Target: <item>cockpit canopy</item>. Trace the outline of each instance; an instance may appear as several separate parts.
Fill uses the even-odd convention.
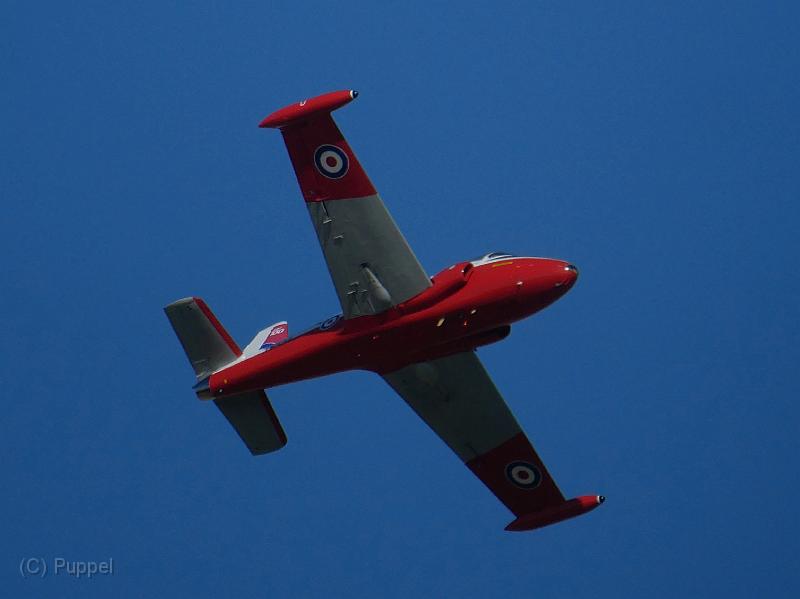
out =
[[[479,257],[472,259],[471,262],[474,266],[485,264],[492,262],[511,258],[516,257],[508,252],[495,251]]]

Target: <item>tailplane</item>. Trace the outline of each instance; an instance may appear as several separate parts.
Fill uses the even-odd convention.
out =
[[[211,374],[237,361],[244,354],[202,299],[190,297],[176,301],[164,308],[165,312],[195,372],[197,380],[194,390],[200,398],[213,398],[207,384]],[[255,391],[229,397],[215,398],[214,402],[238,434],[253,455],[276,451],[287,443],[286,435],[264,391]],[[267,337],[276,341],[282,334],[271,334],[279,324],[261,332],[267,336],[256,336],[266,343]],[[258,352],[260,348],[255,348],[254,353]]]
[[[237,345],[201,298],[190,297],[179,300],[165,307],[165,312],[185,351],[199,381],[237,359],[242,353]]]

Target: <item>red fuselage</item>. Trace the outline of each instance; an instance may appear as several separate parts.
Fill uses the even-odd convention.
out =
[[[218,397],[267,388],[356,368],[385,374],[415,362],[425,361],[468,350],[500,340],[510,332],[510,324],[529,316],[549,305],[566,293],[578,278],[575,267],[561,260],[538,258],[510,257],[487,261],[458,263],[432,277],[432,286],[413,298],[380,314],[346,320],[339,317],[332,317],[314,328],[271,349],[213,374],[209,381],[210,396]]]

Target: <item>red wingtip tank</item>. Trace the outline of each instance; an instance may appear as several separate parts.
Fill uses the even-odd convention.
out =
[[[519,516],[504,528],[508,531],[526,531],[536,529],[584,514],[596,508],[605,501],[605,497],[601,495],[588,495],[578,497],[565,502],[558,506]]]
[[[259,128],[276,128],[281,129],[311,118],[316,115],[329,113],[347,104],[358,96],[358,92],[354,90],[342,90],[328,93],[292,104],[272,113],[261,121]]]

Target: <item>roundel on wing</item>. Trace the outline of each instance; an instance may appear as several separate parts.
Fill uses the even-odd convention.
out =
[[[511,483],[520,488],[528,490],[538,487],[542,479],[541,473],[537,467],[530,463],[522,461],[516,461],[506,465],[506,476]]]
[[[318,171],[324,176],[331,179],[340,179],[347,173],[349,165],[349,160],[346,153],[339,147],[327,144],[317,148],[314,155],[314,164]]]

